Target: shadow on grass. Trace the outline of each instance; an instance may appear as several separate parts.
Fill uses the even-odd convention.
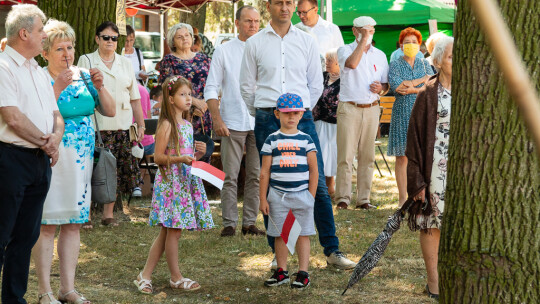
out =
[[[132,282],[144,266],[152,242],[159,232],[158,227],[148,227],[147,222],[150,202],[148,197],[132,201],[131,206],[125,209],[126,216],[122,217],[130,220],[114,228],[97,226],[89,231],[81,231],[81,249],[75,287],[95,303],[274,303],[278,302],[307,303],[433,303],[422,293],[425,282],[425,272],[418,242],[418,235],[403,228],[395,234],[383,257],[373,271],[343,296],[341,294],[350,277],[351,271],[342,271],[326,266],[326,258],[316,236],[311,238],[310,274],[312,283],[308,289],[300,292],[287,287],[263,288],[263,281],[270,276],[269,265],[273,257],[264,237],[242,236],[239,230],[235,237],[223,238],[219,236],[222,222],[220,205],[211,205],[216,228],[201,232],[184,231],[179,243],[179,264],[183,275],[200,282],[202,289],[194,292],[182,292],[168,288],[169,272],[163,256],[153,275],[154,295],[141,295]],[[380,208],[373,210],[342,210],[334,212],[337,236],[340,240],[340,249],[354,261],[358,261],[377,235],[382,231],[387,219],[397,208],[397,190],[394,178],[381,166],[384,176],[379,178],[377,170],[373,178],[372,202]],[[32,264],[27,299],[33,302],[37,299],[37,283],[34,265]],[[57,291],[59,283],[57,254],[54,255],[52,280],[53,290]],[[298,262],[294,255],[289,261],[289,271],[296,272]],[[263,227],[262,216],[258,215],[257,226]],[[378,165],[383,164],[381,155],[377,152]],[[388,158],[392,171],[394,170],[393,158]],[[382,138],[383,144],[386,149],[386,139]]]

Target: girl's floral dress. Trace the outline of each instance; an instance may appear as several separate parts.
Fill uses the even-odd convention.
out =
[[[422,227],[422,229],[429,228],[436,228],[441,229],[445,199],[445,191],[447,183],[447,169],[448,151],[450,127],[451,99],[451,92],[446,89],[439,84],[438,93],[438,103],[434,151],[431,178],[429,190],[431,203],[434,209],[433,213],[427,221],[427,227]],[[417,219],[417,224],[424,222],[421,214]]]
[[[152,207],[149,218],[149,225],[152,226],[160,225],[168,228],[189,229],[203,230],[212,228],[214,225],[208,201],[202,181],[199,177],[194,176],[190,174],[191,167],[183,163],[171,164],[169,168],[165,167],[165,176],[158,170],[155,177],[154,191],[152,199]],[[193,126],[188,122],[184,120],[184,124],[177,124],[179,135],[179,139],[180,153],[176,153],[173,149],[167,150],[166,153],[178,155],[185,155],[194,156]]]
[[[50,188],[45,201],[41,223],[46,225],[79,224],[87,222],[89,214],[91,198],[91,179],[93,167],[93,157],[95,142],[95,133],[92,119],[90,118],[99,102],[98,93],[91,81],[87,71],[83,69],[82,74],[88,82],[88,88],[80,77],[76,75],[72,83],[63,90],[57,101],[58,106],[65,123],[65,129],[59,149],[59,159],[57,164],[53,167]],[[50,82],[54,84],[53,78]]]

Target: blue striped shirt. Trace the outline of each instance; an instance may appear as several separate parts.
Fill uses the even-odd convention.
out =
[[[309,170],[307,162],[307,153],[314,151],[317,152],[316,147],[311,137],[307,134],[300,131],[295,134],[285,134],[278,130],[274,133],[268,136],[261,150],[261,155],[267,155],[272,156],[272,160],[270,172],[270,180],[269,185],[278,190],[286,192],[293,192],[308,189],[309,179]]]

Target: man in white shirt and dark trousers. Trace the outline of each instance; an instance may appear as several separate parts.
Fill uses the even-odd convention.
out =
[[[354,42],[338,49],[338,59],[341,71],[340,95],[337,113],[337,140],[338,150],[337,159],[338,165],[337,170],[335,198],[338,203],[337,209],[346,209],[351,202],[351,191],[352,165],[355,154],[357,153],[357,194],[356,207],[364,209],[375,208],[370,203],[370,196],[373,174],[373,166],[375,158],[375,142],[380,113],[379,102],[379,96],[388,91],[388,65],[386,57],[383,52],[371,45],[376,23],[372,17],[363,16],[356,18],[353,22],[353,33],[356,38]]]
[[[320,151],[320,146],[310,109],[314,107],[322,93],[323,85],[319,50],[313,37],[291,25],[291,18],[296,6],[295,0],[269,0],[266,5],[271,17],[271,21],[267,27],[247,40],[240,75],[240,88],[242,96],[251,114],[255,116],[255,133],[257,148],[260,151],[267,137],[280,129],[280,122],[274,115],[276,101],[282,94],[291,93],[298,95],[304,102],[306,110],[298,125],[299,130],[311,136],[314,141],[318,151]],[[355,263],[346,258],[339,250],[339,240],[335,234],[335,227],[330,196],[326,186],[321,153],[317,152],[317,157],[319,178],[314,207],[314,219],[319,235],[319,240],[324,249],[328,264],[345,269],[354,268]],[[269,246],[274,250],[274,238],[268,237]],[[265,217],[265,226],[268,227],[268,217]]]
[[[244,201],[243,206],[242,233],[253,235],[265,235],[265,232],[255,226],[259,205],[259,175],[260,171],[259,154],[255,143],[254,124],[254,119],[249,113],[246,106],[241,97],[239,84],[240,68],[246,40],[258,32],[260,23],[260,15],[254,7],[244,6],[237,10],[235,24],[238,30],[239,36],[230,41],[217,47],[214,52],[205,88],[204,95],[213,119],[213,127],[217,135],[221,137],[221,157],[223,169],[226,174],[221,195],[221,199],[223,223],[222,237],[234,236],[238,220],[237,195],[237,187],[238,177],[245,147],[246,154],[245,169]],[[217,99],[222,89],[221,104]]]
[[[6,19],[7,45],[5,51],[0,56],[0,122],[0,273],[3,269],[1,302],[6,304],[17,303],[27,303],[24,298],[27,288],[31,251],[39,236],[44,202],[49,188],[51,177],[51,167],[55,165],[59,156],[58,148],[64,132],[64,123],[55,99],[72,80],[72,72],[67,69],[60,73],[53,88],[47,74],[33,58],[43,51],[43,41],[47,38],[43,23],[46,19],[42,11],[35,5],[26,4],[13,6]]]
[[[303,24],[311,29],[311,33],[317,37],[317,42],[320,54],[325,57],[328,51],[332,49],[336,49],[344,45],[344,41],[338,26],[330,22],[325,20],[320,16],[318,14],[318,0],[298,0],[298,5],[296,13]]]

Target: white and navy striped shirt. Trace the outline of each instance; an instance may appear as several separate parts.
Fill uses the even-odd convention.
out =
[[[316,147],[311,137],[307,134],[300,131],[295,134],[285,134],[278,130],[274,133],[268,136],[261,150],[261,155],[267,155],[272,156],[272,162],[270,172],[270,186],[278,190],[286,192],[293,192],[308,189],[309,179],[309,170],[307,162],[307,153],[314,151],[317,152]]]

